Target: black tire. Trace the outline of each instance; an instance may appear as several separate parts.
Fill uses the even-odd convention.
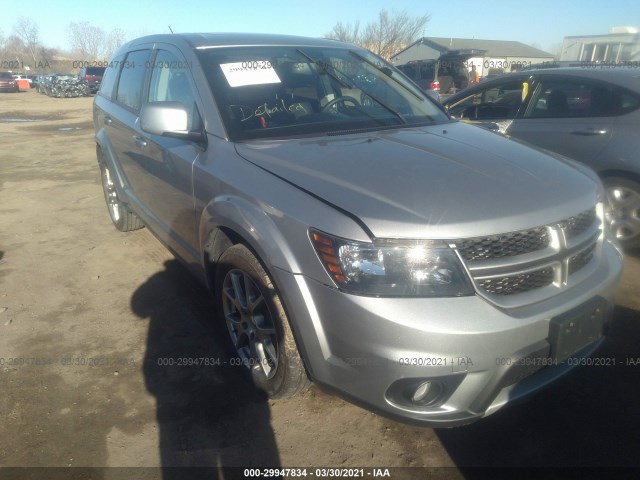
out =
[[[219,258],[215,286],[215,295],[220,320],[225,322],[227,328],[231,355],[230,364],[240,366],[255,386],[272,398],[284,398],[293,396],[305,390],[310,384],[301,359],[282,303],[273,283],[260,262],[246,246],[238,244],[227,249]]]
[[[607,196],[607,219],[610,231],[625,249],[632,248],[640,246],[640,183],[633,180],[619,177],[606,177],[603,180]]]
[[[103,191],[110,217],[114,225],[119,231],[126,232],[141,229],[143,225],[139,218],[129,209],[127,205],[122,203],[119,198],[110,170],[103,161],[99,161]]]

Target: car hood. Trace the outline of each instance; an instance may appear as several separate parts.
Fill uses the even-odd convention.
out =
[[[598,181],[580,172],[570,164],[481,128],[454,122],[436,126],[307,139],[293,139],[249,142],[236,145],[237,153],[250,162],[359,219],[375,238],[431,238],[448,239],[508,232],[559,221],[594,206],[600,193]]]

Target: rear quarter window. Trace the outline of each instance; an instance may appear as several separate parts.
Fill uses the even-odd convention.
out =
[[[100,89],[99,94],[107,98],[111,99],[112,97],[120,66],[122,62],[122,58],[111,60],[109,67],[107,67],[104,73]]]

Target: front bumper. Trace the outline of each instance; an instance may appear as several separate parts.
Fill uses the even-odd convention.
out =
[[[290,317],[294,333],[309,373],[313,380],[370,409],[398,419],[427,426],[446,427],[464,424],[491,414],[509,402],[525,396],[550,383],[571,369],[576,362],[564,362],[566,354],[559,353],[554,336],[558,321],[575,312],[576,318],[589,315],[599,328],[597,336],[578,343],[570,336],[580,334],[570,331],[561,343],[579,349],[571,355],[577,358],[591,354],[599,345],[603,327],[610,319],[613,309],[613,297],[622,269],[622,259],[619,250],[605,241],[597,270],[580,284],[542,302],[511,309],[501,308],[478,296],[454,298],[379,298],[349,295],[305,277],[278,270],[274,273]],[[429,381],[438,395],[428,405],[411,402],[411,391]]]

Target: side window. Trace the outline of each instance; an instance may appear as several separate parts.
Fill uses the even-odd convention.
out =
[[[168,101],[179,102],[185,106],[189,112],[189,131],[199,127],[199,118],[196,107],[195,96],[190,83],[188,65],[184,60],[180,59],[174,54],[165,50],[159,50],[154,62],[151,78],[148,99],[149,102],[155,102]]]
[[[619,104],[619,113],[624,114],[629,113],[639,108],[640,108],[640,98],[637,94],[624,90],[615,87],[614,92],[614,100],[617,107]]]
[[[448,110],[450,114],[458,118],[464,118],[473,120],[508,119],[513,119],[517,114],[522,103],[523,91],[523,80],[517,80],[487,88],[465,98],[450,106]]]
[[[453,116],[457,118],[471,118],[473,111],[474,107],[482,102],[482,98],[485,92],[481,90],[481,92],[468,96],[449,106],[447,110]]]
[[[116,101],[126,106],[135,112],[139,111],[142,101],[142,94],[144,87],[144,81],[146,77],[148,57],[149,57],[149,50],[141,50],[131,52],[127,55],[123,63],[117,90]]]
[[[553,80],[542,82],[536,89],[527,116],[534,118],[559,117],[603,117],[619,115],[630,112],[640,106],[640,99],[634,94],[608,84],[593,83],[575,80]]]

